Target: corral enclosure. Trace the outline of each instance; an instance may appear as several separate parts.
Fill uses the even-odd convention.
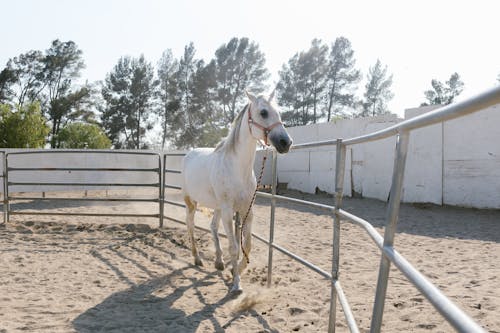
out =
[[[492,288],[491,281],[497,280],[498,268],[492,263],[491,259],[495,260],[495,253],[499,253],[495,244],[498,245],[498,240],[491,237],[491,233],[498,225],[489,220],[488,220],[484,226],[488,229],[487,234],[485,234],[474,232],[467,232],[467,230],[470,226],[470,219],[474,220],[474,224],[473,226],[482,228],[483,226],[478,218],[473,216],[474,215],[469,215],[469,219],[462,221],[462,225],[456,223],[454,218],[453,228],[449,229],[441,229],[441,232],[435,233],[421,228],[414,229],[414,223],[415,222],[411,222],[413,225],[402,229],[408,232],[415,237],[416,241],[412,242],[412,238],[400,237],[404,244],[400,244],[401,251],[404,253],[409,250],[407,254],[409,258],[419,266],[418,263],[422,263],[420,270],[426,271],[429,276],[428,269],[435,269],[436,274],[430,274],[434,282],[439,284],[442,289],[450,288],[452,298],[463,307],[466,308],[472,307],[480,310],[485,309],[479,313],[474,312],[472,315],[476,320],[485,319],[485,327],[489,328],[493,328],[497,326],[497,323],[493,320],[488,319],[491,310],[495,311],[498,305],[496,302],[491,300],[490,296],[494,296],[490,292]],[[111,303],[107,298],[104,302],[97,305],[94,311],[88,311],[79,316],[74,320],[72,322],[73,328],[79,331],[93,330],[97,328],[109,319],[107,314],[95,327],[95,321],[94,323],[95,312],[103,309],[112,308],[117,305],[116,301],[123,299],[128,305],[131,300],[129,296],[135,294],[137,290],[139,292],[138,297],[148,297],[146,302],[150,302],[149,300],[153,299],[154,303],[159,302],[167,306],[175,313],[176,325],[176,329],[182,329],[186,327],[184,326],[177,327],[179,325],[186,321],[179,320],[179,316],[185,318],[188,313],[194,309],[185,308],[185,311],[179,311],[178,307],[173,308],[173,304],[169,295],[175,295],[177,289],[183,290],[182,285],[178,285],[169,292],[174,294],[166,293],[165,295],[164,285],[165,287],[165,278],[170,279],[170,274],[166,276],[161,274],[158,270],[152,270],[138,260],[128,256],[123,251],[115,251],[121,247],[123,247],[124,251],[128,249],[136,251],[144,257],[149,259],[148,255],[142,247],[142,245],[137,243],[138,237],[142,240],[146,240],[144,244],[149,246],[157,242],[156,236],[168,240],[172,243],[177,246],[181,245],[181,249],[176,250],[170,253],[170,256],[175,259],[179,254],[180,252],[187,252],[182,250],[183,241],[182,240],[183,237],[179,235],[172,229],[165,234],[159,231],[152,237],[146,237],[136,234],[145,233],[149,233],[150,228],[140,228],[134,227],[128,228],[127,226],[126,232],[133,232],[132,238],[122,238],[118,237],[113,239],[119,243],[117,247],[108,244],[103,247],[99,247],[96,249],[90,246],[90,254],[95,259],[89,258],[91,260],[97,259],[106,265],[119,277],[121,281],[129,285],[130,289],[123,292],[118,292],[116,297],[113,295],[108,299],[113,301]],[[425,248],[425,251],[433,252],[433,249],[436,245],[436,243],[432,244],[428,244],[429,249],[422,245],[428,241],[424,238],[420,239],[416,236],[423,231],[424,237],[439,238],[450,234],[454,237],[462,238],[460,237],[470,238],[474,240],[471,244],[471,253],[467,254],[468,253],[460,250],[460,256],[467,259],[462,262],[470,262],[475,260],[470,256],[473,252],[475,256],[479,251],[482,259],[488,266],[481,268],[477,266],[467,268],[459,264],[462,275],[457,279],[448,279],[451,275],[456,273],[452,271],[441,272],[431,264],[438,262],[438,267],[444,266],[443,265],[436,254],[442,253],[442,251],[437,251],[432,256],[432,262],[419,260],[419,258],[417,249],[422,250]],[[331,229],[331,225],[328,223],[328,219],[326,220],[326,224],[321,227],[318,225],[311,228],[311,225],[303,223],[306,221],[315,221],[319,222],[320,219],[315,218],[311,216],[300,215],[300,210],[289,210],[289,213],[282,217],[288,222],[283,225],[281,231],[285,234],[285,238],[281,237],[278,237],[279,242],[283,241],[294,247],[296,252],[301,253],[305,256],[310,256],[315,253],[314,257],[319,257],[317,251],[320,251],[325,248],[331,247],[331,243],[328,238],[327,234],[331,235],[331,231],[326,233],[320,230],[326,230]],[[423,300],[417,297],[410,297],[405,291],[412,288],[408,283],[404,283],[401,285],[402,289],[396,288],[392,291],[399,291],[395,294],[388,294],[388,300],[393,300],[395,296],[399,299],[393,304],[395,308],[400,310],[407,309],[411,311],[407,314],[398,318],[404,323],[403,326],[397,324],[392,321],[393,320],[389,310],[388,316],[384,317],[388,323],[395,324],[385,328],[390,330],[394,328],[397,330],[411,329],[409,330],[426,330],[435,328],[439,330],[445,329],[446,325],[442,326],[444,323],[438,319],[433,319],[434,317],[426,315],[422,318],[414,313],[412,315],[411,310],[416,308],[421,310],[424,309],[420,305],[416,306],[415,302],[419,304]],[[265,330],[268,330],[274,327],[279,327],[279,330],[288,330],[291,328],[295,331],[302,330],[322,331],[325,329],[324,320],[325,320],[324,315],[321,315],[321,310],[315,315],[311,313],[306,316],[304,316],[306,321],[299,324],[294,327],[287,327],[289,321],[285,321],[284,326],[282,324],[272,323],[276,325],[270,325],[270,322],[263,316],[272,311],[276,309],[275,315],[276,314],[283,318],[283,304],[278,300],[279,296],[276,297],[271,297],[272,301],[276,301],[277,306],[264,311],[259,315],[258,313],[254,313],[252,317],[256,318]],[[374,278],[371,273],[370,275],[371,270],[367,271],[359,268],[357,265],[361,260],[370,257],[365,254],[360,257],[352,257],[348,255],[341,257],[346,260],[343,264],[346,272],[350,278],[345,281],[346,290],[350,293],[364,287],[367,283],[373,282]],[[34,221],[27,220],[23,225],[8,225],[4,232],[2,237],[6,240],[7,247],[12,246],[17,247],[15,246],[23,247],[19,245],[19,241],[25,242],[23,246],[27,245],[28,247],[30,242],[36,242],[37,237],[40,241],[40,237],[36,236],[30,237],[26,236],[16,237],[23,234],[30,234],[32,233],[37,234],[40,230],[43,232],[48,231]],[[221,322],[217,319],[209,321],[207,325],[205,317],[215,313],[218,308],[223,308],[227,300],[219,297],[219,301],[209,307],[209,313],[206,313],[200,317],[197,317],[193,331],[196,331],[201,328],[203,330],[210,329],[210,324],[213,330],[217,330],[229,328],[230,329],[236,329],[233,331],[239,331],[242,329],[237,329],[237,325],[232,326],[232,323],[238,321],[242,317],[237,315],[231,319],[228,323],[221,325]],[[136,282],[132,281],[130,277],[127,277],[127,273],[120,268],[118,263],[115,265],[111,264],[108,258],[103,256],[102,251],[110,251],[118,255],[119,258],[131,263],[141,271],[147,273],[150,279],[139,276],[133,279],[140,279]],[[367,309],[369,309],[371,305],[366,303],[366,296],[363,296],[361,302],[355,300],[353,309],[355,310],[359,327],[366,327],[366,324],[363,324],[363,320],[369,319],[369,315],[365,313]],[[347,239],[343,240],[344,244],[341,248],[349,251],[356,252],[356,249],[360,250],[360,245],[366,243],[364,242],[359,243],[352,240],[360,239],[363,237],[356,233],[350,235],[355,237],[353,238],[347,237]],[[293,284],[301,280],[301,277],[307,276],[299,268],[294,270],[299,273],[299,277],[291,277],[288,270],[280,267],[279,272],[290,276],[290,280],[281,284],[281,287],[286,288],[288,285]],[[200,299],[199,294],[207,295],[210,291],[209,290],[202,292],[200,288],[203,284],[197,287],[197,282],[193,278],[182,275],[193,283],[189,289],[193,288],[199,300],[202,300],[202,303],[206,304],[208,298],[201,297]],[[250,272],[249,277],[252,279],[245,281],[251,284],[258,281],[259,277],[263,275],[262,260],[257,262],[258,269]],[[28,183],[24,185],[19,185],[19,181],[9,179],[13,186],[30,186],[34,185],[40,188],[39,185],[31,184],[31,180],[34,182],[40,182],[39,177],[35,177],[32,179],[21,176],[18,176],[20,181]],[[150,261],[154,264],[167,269],[176,271],[177,270],[186,271],[182,264],[171,265],[164,263],[160,263],[155,259]],[[482,300],[478,303],[471,303],[463,299],[464,293],[459,291],[462,288],[474,288],[473,293],[467,294],[467,298],[474,299],[473,302],[477,301],[477,296]],[[293,321],[293,317],[299,314],[309,312],[301,307],[293,307],[288,311],[289,319]],[[428,210],[425,214],[427,219],[431,221],[432,228],[439,230],[439,227],[449,227],[449,224],[442,222],[446,219],[441,219],[442,226],[438,226],[434,224],[435,220],[432,219],[432,215]],[[66,182],[62,179],[68,176],[71,178],[72,171],[81,172],[85,170],[71,170],[66,173],[59,174],[53,179],[64,183]],[[155,187],[158,183],[159,178],[145,182],[141,180],[137,180],[142,186],[149,187]],[[295,302],[299,305],[301,300],[290,296],[290,293],[285,292],[285,289],[281,289],[280,292],[288,295],[286,307],[290,307],[289,302]],[[138,185],[133,183],[127,184],[131,180],[136,179],[132,177],[125,177],[125,179],[120,181],[120,187],[126,188],[129,184],[130,187]],[[164,321],[160,319],[153,323],[153,331],[158,331],[158,325],[169,326],[170,320]],[[44,326],[36,328],[36,325],[33,326],[33,322],[31,322],[32,327],[28,326],[18,328],[24,330],[34,330],[38,331],[49,327],[56,327],[54,326]],[[20,164],[17,166],[12,167],[9,161],[9,167],[15,168],[11,171],[22,173],[25,172],[34,171],[29,168],[25,170],[18,170],[24,167]],[[355,188],[355,182],[352,178],[353,171],[345,173],[350,175],[346,178],[350,180],[351,188],[351,194],[354,194],[353,188]],[[449,248],[456,246],[453,242],[443,242],[440,239],[437,244],[441,246],[445,245]],[[370,277],[365,282],[357,281],[354,277],[357,273],[361,272],[361,277],[363,278]],[[372,211],[368,213],[369,212],[364,212],[370,215],[366,217],[376,221],[380,218],[377,218],[377,214]],[[49,230],[49,235],[52,231],[56,235],[53,237],[58,238],[57,234],[61,232],[61,227],[56,225],[56,226],[53,230]],[[363,166],[367,163],[353,163],[359,160],[354,160],[354,155],[351,149],[352,156],[350,166],[358,165]],[[257,298],[256,304],[251,305],[250,309],[253,309],[259,303],[267,303],[266,299]],[[122,330],[124,329],[123,325],[121,326],[114,322],[111,327],[111,329],[117,328]],[[343,227],[343,233],[349,235],[353,230],[350,228]],[[23,261],[23,257],[18,257],[14,258],[10,258],[14,262],[19,263]],[[200,272],[198,269],[198,273],[195,272],[195,275],[199,275],[204,281],[203,275],[208,273],[208,271],[204,271]],[[72,234],[74,230],[72,226],[70,226],[63,229],[70,234]],[[325,266],[324,262],[329,262],[327,257],[320,260],[319,266]],[[383,177],[377,177],[375,183],[378,185],[383,183]],[[315,157],[319,160],[327,160],[323,157],[320,156],[325,152],[314,152],[320,154]],[[279,262],[286,267],[290,267],[290,263],[286,261],[280,260]],[[116,182],[112,182],[114,183],[98,189],[96,190],[117,186]],[[83,230],[87,229],[92,232],[96,231],[93,226],[87,227],[84,226]],[[374,154],[369,160],[372,162],[381,156]],[[467,218],[467,211],[462,211],[460,214],[461,218]],[[265,230],[265,224],[266,218],[260,221],[265,223],[257,228],[259,229]],[[118,235],[124,231],[119,228],[117,230],[114,226],[112,230],[116,231]],[[79,183],[89,178],[83,178],[80,176],[76,182]],[[279,287],[282,278],[278,276],[276,283]],[[348,201],[348,204],[356,206],[356,201]],[[326,154],[334,155],[326,149],[322,147],[322,151],[326,150]],[[493,222],[497,217],[494,211],[492,212]],[[311,283],[308,278],[304,282],[311,287]],[[117,313],[113,313],[111,319],[116,320]],[[171,161],[174,165],[180,163],[175,159]],[[101,230],[105,227],[98,225],[96,230]],[[362,293],[366,295],[373,294],[373,289],[367,293]],[[31,161],[31,165],[38,163],[39,165],[40,161]],[[56,173],[63,170],[43,170],[46,171],[52,171]],[[318,303],[312,306],[320,309],[321,307]],[[2,300],[8,302],[12,300],[8,297]],[[342,321],[337,322],[337,326],[342,327]],[[9,256],[5,256],[3,259],[9,262]],[[407,303],[406,298],[407,298],[414,303],[412,304]],[[222,318],[227,318],[227,307],[226,311]],[[376,222],[374,223],[375,227],[382,227]],[[155,170],[146,170],[139,170],[142,172],[154,171]],[[369,253],[374,251],[367,248],[365,249]],[[158,312],[157,315],[161,316],[165,312]],[[299,216],[299,221],[294,221],[296,216]],[[76,248],[68,243],[68,248]],[[352,266],[348,263],[352,261],[356,262]],[[12,276],[12,272],[7,271],[7,275]],[[183,296],[179,295],[172,299],[177,299]],[[162,293],[158,294],[156,292],[159,288]],[[46,168],[51,169],[55,167],[50,166],[46,166]],[[363,215],[363,209],[357,214]],[[5,252],[10,252],[9,248],[5,248]],[[327,270],[332,267],[327,266],[323,268]],[[493,258],[486,255],[493,253]],[[416,257],[412,256],[412,253],[417,253]],[[484,274],[482,276],[478,275],[480,271]],[[270,319],[274,320],[275,316],[270,316]],[[79,232],[82,228],[75,227]],[[24,192],[21,188],[16,191]],[[306,238],[299,235],[305,235],[308,234]],[[445,262],[444,267],[450,264]],[[50,189],[40,189],[46,191],[51,190]],[[295,226],[296,227],[291,228],[292,234],[290,231],[290,227]],[[397,277],[398,272],[393,272]],[[53,224],[49,224],[49,228],[53,226]],[[58,243],[57,242],[50,243],[54,245]],[[368,266],[369,262],[363,262]],[[20,267],[26,267],[22,263]],[[149,321],[146,325],[152,325]],[[368,209],[369,204],[364,207]],[[258,246],[256,249],[256,253],[258,253]],[[64,164],[64,161],[60,161],[61,164]],[[249,309],[245,308],[242,310],[245,311]],[[442,158],[443,164],[444,166],[444,158]],[[282,206],[286,209],[290,207]],[[402,296],[404,300],[399,300]],[[201,322],[206,322],[202,326]],[[93,155],[90,151],[89,156]],[[96,242],[91,244],[98,245]],[[120,170],[124,172],[129,170]],[[412,244],[406,247],[404,246],[409,244]],[[348,164],[349,166],[349,160],[347,157]],[[309,156],[311,156],[311,152],[309,152]],[[56,164],[60,164],[56,160]],[[167,164],[167,168],[171,167]],[[178,175],[174,175],[178,179]],[[347,178],[351,175],[351,179]],[[173,179],[174,183],[177,179]],[[69,183],[65,185],[71,186]],[[72,188],[68,188],[65,190],[69,190]],[[402,227],[406,224],[402,223]],[[300,238],[296,238],[298,234]],[[37,249],[34,253],[38,253]],[[179,250],[179,253],[175,252],[175,251]],[[373,260],[369,261],[373,264]],[[158,277],[162,281],[157,280]],[[320,287],[318,290],[324,289]],[[140,314],[141,318],[144,314]],[[12,328],[11,326],[7,326],[8,328]],[[11,189],[10,187],[11,192],[15,192]],[[460,232],[456,233],[457,229]],[[392,283],[395,283],[392,278]],[[36,301],[40,300],[37,297]],[[364,196],[364,189],[362,193]],[[421,323],[416,324],[417,321]],[[127,325],[131,324],[129,321]],[[90,273],[89,271],[84,274]],[[155,169],[161,169],[160,167]],[[124,194],[128,196],[128,193]],[[30,258],[28,254],[27,258]],[[355,270],[352,270],[353,266]],[[18,276],[16,279],[20,279]],[[443,278],[445,280],[439,280]],[[210,284],[214,284],[211,281]],[[310,294],[310,291],[306,292]],[[166,300],[167,304],[164,303]],[[123,182],[125,182],[125,187]],[[49,186],[41,184],[44,186]],[[98,285],[99,288],[100,281]],[[111,176],[112,179],[114,176]],[[97,188],[92,187],[93,189]],[[430,253],[427,253],[428,256]],[[244,301],[245,299],[240,300]],[[444,153],[442,153],[443,157]],[[373,273],[375,273],[374,269]]]

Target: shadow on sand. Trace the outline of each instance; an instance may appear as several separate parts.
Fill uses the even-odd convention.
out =
[[[187,263],[183,268],[177,269],[166,263],[155,262],[169,274],[159,276],[151,272],[138,261],[120,251],[124,246],[142,256],[147,256],[147,251],[138,248],[126,241],[119,249],[109,247],[91,252],[94,257],[109,268],[120,280],[130,286],[127,290],[114,293],[99,304],[89,309],[73,320],[73,327],[78,332],[194,332],[199,331],[202,321],[205,328],[212,332],[223,332],[236,320],[242,315],[250,315],[258,321],[264,332],[278,332],[269,326],[268,322],[255,310],[248,310],[244,313],[236,313],[225,318],[225,322],[220,322],[215,315],[216,310],[236,297],[227,293],[221,298],[215,302],[209,302],[205,296],[206,287],[214,286],[222,280],[229,291],[230,282],[225,280],[221,272],[217,271],[210,271]],[[150,277],[145,283],[136,284],[116,265],[109,259],[109,255],[102,254],[104,250],[109,250],[121,261],[125,260]],[[178,301],[183,302],[182,297],[194,297],[201,306],[197,306],[198,310],[191,313],[176,308],[174,304]],[[176,254],[153,244],[147,244],[154,250],[162,252],[168,257],[175,258]],[[170,238],[167,233],[166,238],[178,246],[175,238]],[[171,290],[170,294],[164,290]],[[202,277],[193,277],[194,274]]]
[[[398,233],[405,233],[437,238],[449,237],[453,238],[500,242],[500,210],[466,208],[450,206],[440,206],[432,204],[408,204],[402,203],[400,209],[399,220],[397,229]],[[385,228],[387,203],[379,200],[363,198],[349,198],[345,197],[341,208],[368,221],[376,228]],[[321,194],[317,195],[302,193],[297,191],[287,190],[279,194],[286,196],[333,206],[335,201],[332,196]],[[277,207],[296,210],[313,214],[317,216],[329,214],[324,211],[301,205],[278,201]],[[259,198],[256,203],[263,206],[268,206],[270,201],[267,199]],[[275,215],[279,218],[279,211]]]

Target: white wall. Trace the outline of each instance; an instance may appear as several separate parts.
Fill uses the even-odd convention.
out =
[[[482,111],[465,117],[450,121],[444,124],[444,179],[443,200],[445,204],[476,207],[481,208],[500,208],[500,104]]]
[[[403,202],[425,202],[482,208],[500,208],[500,120],[500,104],[482,111],[451,121],[412,131],[410,137],[409,149],[403,188]],[[387,200],[391,184],[395,143],[395,137],[387,139],[348,147],[344,191],[344,195],[359,194],[365,197]],[[278,165],[280,182],[288,183],[288,187],[313,194],[317,188],[333,194],[335,146],[318,148],[293,151],[287,155],[280,157]],[[392,116],[373,117],[339,121],[335,123],[319,124],[290,128],[289,131],[295,143],[330,140],[340,137],[348,138],[382,129],[403,121]],[[435,109],[435,106],[407,109],[404,117],[408,119]]]
[[[392,159],[394,138],[390,138],[379,142],[357,145],[348,148],[346,154],[346,167],[344,181],[344,195],[350,196],[353,190],[358,193],[368,193],[368,196],[385,200],[389,191],[386,180],[391,175],[387,170],[387,166],[392,167]],[[279,156],[278,165],[278,172],[279,182],[287,183],[289,188],[296,189],[313,194],[317,190],[334,193],[335,161],[335,146],[333,146],[294,150],[287,154]],[[348,138],[361,135],[393,125],[400,121],[395,115],[385,115],[376,117],[341,120],[334,122],[289,128],[288,130],[295,143],[329,140],[337,138]],[[370,174],[374,177],[364,177],[365,174]]]

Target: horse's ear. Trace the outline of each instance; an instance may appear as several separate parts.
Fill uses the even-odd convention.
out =
[[[245,90],[247,96],[251,102],[255,104],[257,101],[257,97],[251,93],[249,91]]]
[[[268,100],[269,100],[270,103],[274,98],[275,96],[276,86],[271,93]]]

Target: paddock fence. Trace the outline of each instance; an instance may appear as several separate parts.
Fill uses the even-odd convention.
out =
[[[294,145],[291,149],[302,149],[323,146],[335,146],[336,151],[335,174],[335,197],[333,206],[277,195],[277,153],[273,150],[271,193],[258,192],[259,197],[270,199],[271,203],[269,233],[268,239],[253,233],[254,238],[268,245],[268,287],[272,285],[273,251],[276,250],[314,271],[331,282],[328,332],[335,332],[337,299],[342,309],[350,332],[359,332],[354,316],[342,288],[339,276],[340,223],[349,222],[363,228],[380,250],[381,255],[377,285],[370,328],[371,333],[380,332],[382,323],[391,262],[424,295],[441,315],[459,332],[486,332],[478,324],[452,302],[404,258],[394,247],[394,240],[396,232],[409,139],[412,130],[464,116],[490,106],[500,103],[500,87],[496,87],[470,99],[438,109],[423,115],[402,122],[382,130],[353,138],[322,141]],[[130,216],[158,218],[159,226],[163,227],[165,219],[180,223],[184,222],[165,214],[165,205],[184,207],[184,203],[165,199],[165,190],[181,190],[181,185],[165,182],[168,175],[181,175],[181,170],[167,167],[167,162],[173,158],[181,158],[185,153],[166,153],[115,151],[74,150],[62,151],[29,151],[6,153],[1,152],[3,163],[2,179],[4,186],[4,222],[8,221],[10,215],[55,215],[108,216]],[[347,146],[384,139],[396,135],[396,142],[392,182],[386,216],[386,223],[383,237],[370,222],[341,209]],[[274,242],[274,232],[277,200],[311,207],[325,211],[333,215],[333,236],[332,270],[328,272]],[[26,212],[10,210],[10,203],[16,200],[36,200],[133,201],[158,203],[158,214],[122,214]],[[136,155],[142,159],[148,157],[154,159],[159,167],[141,168],[102,167],[76,168],[70,165],[66,166],[47,167],[43,164],[29,167],[11,166],[15,158],[28,154],[45,154],[119,154]],[[19,197],[8,195],[12,187],[28,186],[73,186],[82,188],[93,187],[140,187],[155,188],[158,194],[152,198],[69,198]],[[112,183],[72,182],[10,181],[10,175],[27,171],[48,172],[81,172],[85,171],[98,173],[107,172],[149,172],[154,174],[157,180],[153,182],[116,182]],[[200,230],[209,231],[208,229],[197,226]]]
[[[159,218],[161,224],[163,213],[163,204],[161,200],[161,154],[151,152],[106,150],[35,150],[26,151],[2,152],[3,160],[3,171],[4,223],[9,220],[10,215],[53,215],[76,216],[140,217]],[[14,202],[27,200],[32,201],[98,202],[152,202],[158,204],[158,214],[122,213],[96,213],[69,211],[61,212],[16,210],[11,207]],[[157,189],[155,196],[148,198],[142,196],[114,197],[101,196],[97,197],[77,197],[65,196],[49,197],[45,196],[45,191],[59,188],[68,188],[73,190],[130,188],[139,189]],[[87,160],[91,155],[111,156],[110,160],[100,166],[93,166],[75,167],[75,160]],[[117,161],[124,158],[142,160],[147,167],[123,168]],[[10,194],[13,192],[20,193],[26,187],[33,188],[39,188],[42,196],[24,196]],[[144,181],[130,182],[124,181],[136,173],[153,175],[149,182]],[[112,182],[107,181],[106,176],[110,174],[121,174],[121,181],[117,181],[115,176]],[[97,178],[101,178],[103,181],[93,182]],[[53,154],[53,159],[47,156]]]

